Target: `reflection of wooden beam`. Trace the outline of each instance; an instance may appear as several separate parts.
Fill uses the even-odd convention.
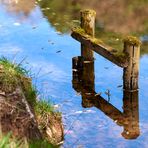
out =
[[[86,66],[83,62],[83,58],[81,57],[74,57],[73,60],[73,69],[75,69],[75,71],[73,71],[73,87],[77,92],[81,93],[82,97],[82,106],[85,108],[95,107],[102,111],[102,112],[110,118],[115,121],[115,123],[119,125],[124,127],[124,131],[122,132],[122,136],[127,139],[136,139],[140,134],[139,123],[139,119],[138,100],[138,91],[123,91],[123,113],[107,101],[102,97],[95,92],[94,75],[94,63],[92,62],[86,64]]]
[[[91,89],[88,87],[83,86],[79,84],[78,86],[77,84],[77,88],[80,92],[81,89],[81,94],[83,99],[82,102],[83,106],[88,107],[86,106],[90,107],[94,107],[93,106],[97,108],[103,112],[110,118],[114,120],[117,124],[121,126],[122,124],[123,126],[124,118],[123,113],[120,111],[115,107],[107,101],[102,97],[96,93],[93,89]]]
[[[92,37],[86,33],[85,32],[83,29],[79,28],[76,28],[72,30],[72,32],[71,36],[83,44],[87,45],[89,48],[90,49],[101,55],[110,61],[117,65],[121,67],[127,67],[128,65],[126,56],[123,52],[121,53],[116,53],[114,49],[105,45],[100,41],[97,39]]]
[[[121,126],[122,125],[123,127],[124,118],[123,113],[111,104],[104,99],[104,98],[100,96],[96,96],[93,101],[95,107],[99,109],[103,112],[110,118],[116,122],[117,124]]]

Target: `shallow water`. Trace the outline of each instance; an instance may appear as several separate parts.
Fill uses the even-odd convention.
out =
[[[135,100],[133,101],[134,107],[123,108],[122,74],[122,69],[114,65],[98,55],[95,55],[95,84],[92,84],[96,93],[101,93],[101,97],[105,97],[106,101],[102,99],[102,102],[93,101],[89,104],[83,95],[83,101],[82,98],[83,93],[78,93],[73,89],[72,78],[73,80],[72,71],[72,58],[80,55],[80,44],[71,37],[68,29],[71,24],[69,24],[69,20],[74,20],[73,22],[77,24],[78,13],[74,16],[68,15],[72,12],[78,11],[76,7],[72,7],[64,8],[67,10],[60,10],[61,14],[57,11],[60,7],[56,2],[52,1],[55,6],[51,8],[51,4],[47,5],[40,3],[40,5],[36,4],[33,0],[27,8],[21,7],[26,5],[25,0],[23,4],[17,3],[14,1],[10,1],[14,3],[8,3],[8,1],[1,1],[0,8],[0,54],[18,62],[22,61],[24,58],[24,65],[31,70],[34,74],[32,75],[34,84],[35,84],[40,92],[40,97],[47,100],[50,99],[63,114],[63,119],[65,131],[65,138],[63,147],[69,148],[73,147],[98,148],[104,147],[108,148],[113,147],[125,148],[132,147],[136,148],[143,147],[147,148],[148,142],[148,103],[147,99],[148,95],[148,73],[147,75],[148,67],[148,50],[146,44],[144,47],[144,51],[141,56],[140,63],[140,67],[139,98],[138,93],[134,96]],[[118,113],[126,117],[128,113],[133,116],[133,120],[129,119],[133,124],[130,128],[138,132],[137,139],[130,140],[121,135],[123,131],[123,123]],[[117,115],[113,116],[115,111],[110,112],[110,104],[116,107]],[[119,35],[113,34],[110,42],[116,40]],[[132,103],[124,101],[125,106],[132,106]],[[105,93],[109,90],[111,95],[108,103],[108,95]],[[88,105],[95,106],[97,107],[83,108],[82,105],[86,107]],[[121,122],[122,126],[117,125],[119,119]],[[124,115],[122,114],[124,108],[126,113]],[[108,116],[103,113],[102,111],[107,112]],[[127,137],[130,135],[127,131]],[[131,111],[127,112],[126,109]],[[101,104],[105,104],[102,107]],[[106,108],[105,105],[109,105]]]

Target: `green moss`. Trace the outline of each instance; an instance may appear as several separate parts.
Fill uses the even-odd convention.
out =
[[[71,31],[76,32],[82,35],[86,35],[86,34],[85,30],[80,27],[75,27],[71,29],[73,30]]]
[[[132,36],[127,36],[124,40],[123,38],[123,42],[127,43],[134,46],[138,46],[141,45],[141,41],[136,37]]]
[[[91,38],[91,42],[95,43],[96,44],[103,44],[103,41],[99,39],[95,38]]]
[[[98,44],[102,44],[104,42],[102,40],[95,38],[89,35],[85,32],[85,30],[80,27],[75,27],[77,28],[73,28],[72,31],[77,33],[91,40],[91,42]]]

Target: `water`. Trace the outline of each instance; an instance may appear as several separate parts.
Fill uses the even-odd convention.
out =
[[[147,71],[148,57],[147,44],[144,44],[140,61],[140,82],[139,97],[136,95],[134,110],[130,110],[128,113],[132,113],[136,116],[133,117],[133,128],[136,133],[137,130],[137,139],[130,140],[121,135],[123,131],[123,125],[121,126],[117,125],[120,116],[115,116],[114,120],[111,119],[113,114],[109,112],[108,116],[103,113],[102,111],[106,112],[106,106],[104,109],[97,105],[98,101],[93,101],[89,104],[81,92],[81,94],[76,92],[73,88],[72,79],[73,79],[72,72],[72,58],[80,55],[80,45],[78,42],[71,38],[69,31],[69,26],[71,26],[71,22],[79,25],[78,18],[80,6],[73,1],[73,6],[71,1],[60,3],[58,0],[46,1],[40,1],[39,5],[34,1],[29,2],[23,1],[1,1],[0,8],[0,54],[18,62],[22,61],[24,58],[24,65],[28,68],[30,68],[33,73],[33,82],[37,87],[40,92],[40,97],[47,100],[50,99],[58,108],[63,114],[63,119],[65,131],[65,139],[63,147],[70,148],[80,147],[91,148],[105,147],[107,148],[116,147],[123,148],[121,147],[132,148],[147,147],[148,143],[148,117],[147,110],[148,102],[147,100],[148,94],[147,90],[148,86],[148,76]],[[124,97],[121,85],[122,85],[122,69],[114,65],[98,55],[95,55],[95,82],[92,87],[94,87],[96,93],[101,93],[101,96],[106,99],[101,103],[105,102],[103,106],[107,105],[108,97],[106,93],[109,90],[111,94],[109,103],[114,106],[119,114],[123,112],[123,102],[122,98]],[[106,42],[117,47],[122,47],[122,44],[117,45],[114,41],[121,43],[122,30],[117,30],[121,33],[117,34],[111,33],[112,27],[111,28],[109,37],[100,34]],[[103,23],[98,22],[98,28],[102,30]],[[83,108],[82,105],[86,107],[88,105],[97,107]],[[124,101],[125,104],[130,105],[128,102]],[[96,32],[99,34],[100,30]],[[138,114],[139,116],[139,122],[138,119]]]

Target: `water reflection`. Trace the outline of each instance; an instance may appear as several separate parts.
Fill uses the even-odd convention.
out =
[[[105,115],[112,119],[117,125],[122,126],[123,126],[124,130],[123,129],[122,136],[126,139],[135,139],[140,135],[139,122],[139,113],[138,94],[138,90],[136,91],[128,91],[124,90],[123,93],[123,113],[109,102],[109,96],[107,100],[100,96],[102,95],[95,92],[95,84],[94,79],[95,81],[94,66],[94,61],[88,62],[84,62],[82,61],[82,57],[74,57],[72,61],[73,61],[73,77],[72,84],[73,82],[73,87],[77,92],[81,94],[82,98],[82,106],[85,108],[95,107],[102,111]]]
[[[35,1],[37,0],[30,0],[29,2],[25,0],[0,0],[0,2],[4,7],[5,5],[6,10],[10,13],[14,13],[26,16],[28,16],[35,7]]]
[[[57,31],[61,33],[68,33],[73,26],[79,25],[79,13],[81,9],[87,9],[87,8],[95,10],[97,12],[96,23],[96,37],[98,37],[105,43],[115,48],[116,49],[122,49],[123,45],[122,41],[124,37],[125,34],[133,34],[139,37],[141,37],[148,34],[148,26],[147,17],[148,13],[147,9],[147,5],[146,1],[123,1],[118,1],[114,0],[108,1],[100,0],[98,4],[98,0],[91,0],[93,1],[87,0],[84,1],[80,0],[68,0],[70,1],[64,0],[55,0],[45,1],[41,0],[43,1],[38,1],[38,5],[39,5],[44,16]],[[148,45],[144,44],[141,49],[142,49],[141,55],[146,54],[148,53],[147,49]]]
[[[94,9],[97,13],[97,27],[101,29],[104,29],[104,27],[109,31],[124,33],[128,33],[137,31],[142,32],[146,31],[147,27],[147,16],[148,12],[147,9],[147,5],[148,3],[146,1],[142,1],[134,0],[136,1],[119,0],[121,1],[113,0],[108,1],[100,0],[98,3],[98,0],[91,0],[93,1],[87,0],[84,1],[80,0],[53,0],[47,1],[43,0],[38,2],[40,6],[42,9],[43,13],[53,25],[58,22],[59,23],[64,25],[58,26],[56,26],[56,28],[61,29],[65,27],[64,20],[66,14],[66,16],[68,21],[70,22],[74,19],[79,19],[79,12],[81,9],[85,9],[89,8]],[[52,12],[53,10],[55,14],[54,16],[50,13],[48,12]],[[50,11],[48,11],[43,8],[50,8]]]

